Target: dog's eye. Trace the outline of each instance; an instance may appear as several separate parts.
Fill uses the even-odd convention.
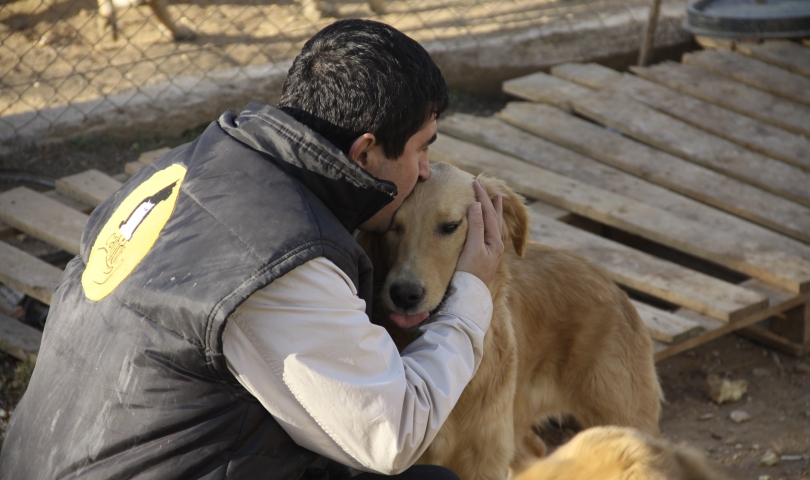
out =
[[[451,224],[447,224],[441,225],[439,230],[441,234],[445,234],[446,235],[451,234],[456,231],[460,224],[458,223],[449,223]]]

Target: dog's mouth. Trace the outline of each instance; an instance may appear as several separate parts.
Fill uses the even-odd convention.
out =
[[[389,319],[400,328],[405,329],[415,329],[426,321],[431,316],[435,314],[444,304],[446,299],[451,294],[451,289],[449,284],[440,302],[432,309],[415,313],[393,312],[388,313]]]
[[[419,325],[429,317],[430,312],[425,311],[414,314],[405,314],[393,312],[389,314],[389,319],[399,327],[405,329],[413,328]]]

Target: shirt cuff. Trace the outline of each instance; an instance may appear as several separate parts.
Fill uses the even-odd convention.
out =
[[[456,271],[452,277],[450,286],[451,291],[443,305],[436,313],[457,316],[471,321],[484,331],[488,329],[491,320],[493,309],[491,294],[485,283],[472,273]]]

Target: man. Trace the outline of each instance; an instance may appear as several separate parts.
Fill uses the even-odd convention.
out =
[[[228,111],[195,141],[175,149],[138,174],[90,215],[79,254],[67,267],[53,301],[38,362],[26,394],[14,413],[0,457],[0,477],[7,479],[80,478],[326,478],[328,459],[358,470],[423,478],[448,478],[449,471],[433,468],[408,470],[432,440],[477,367],[492,312],[488,287],[502,254],[500,199],[491,202],[480,185],[474,184],[479,200],[468,212],[469,233],[446,304],[423,329],[423,335],[400,356],[386,332],[369,322],[372,265],[351,236],[352,230],[384,231],[417,181],[429,177],[427,149],[436,136],[436,118],[447,105],[447,89],[438,69],[418,44],[394,29],[376,22],[350,20],[328,26],[309,41],[292,65],[278,108],[252,103],[238,116]]]

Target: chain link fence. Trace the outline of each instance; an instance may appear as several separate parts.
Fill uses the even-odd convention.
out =
[[[369,18],[389,23],[424,44],[447,74],[450,83],[469,84],[536,67],[543,48],[564,58],[571,42],[580,41],[585,55],[609,54],[612,45],[638,45],[651,0],[139,0],[0,0],[0,143],[82,134],[109,128],[148,128],[129,123],[132,118],[152,118],[151,126],[159,128],[194,123],[194,118],[171,116],[178,109],[197,111],[197,115],[208,115],[258,96],[267,101],[279,87],[290,61],[309,37],[336,18]],[[659,21],[660,43],[684,41],[680,27],[686,0],[665,0]]]

